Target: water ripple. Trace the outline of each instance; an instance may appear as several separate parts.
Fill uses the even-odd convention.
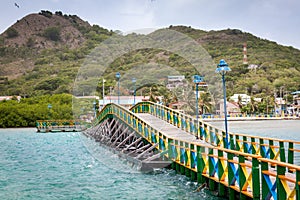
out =
[[[139,173],[127,163],[123,161],[117,156],[93,141],[82,136],[81,133],[57,133],[41,134],[35,133],[35,129],[1,129],[0,132],[0,192],[0,199],[20,199],[24,200],[39,199],[111,199],[200,199],[216,199],[204,191],[197,193],[192,192],[198,187],[197,183],[191,181],[184,176],[178,175],[172,170],[159,170],[149,174]]]

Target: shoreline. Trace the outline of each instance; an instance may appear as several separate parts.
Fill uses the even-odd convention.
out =
[[[292,117],[291,118],[285,117],[276,117],[272,118],[264,117],[249,117],[251,118],[247,117],[229,117],[228,116],[227,121],[261,121],[266,120],[264,121],[272,120],[270,121],[277,120],[300,120],[300,118]],[[207,118],[203,119],[198,119],[203,121],[205,122],[220,121],[224,121],[224,118]]]

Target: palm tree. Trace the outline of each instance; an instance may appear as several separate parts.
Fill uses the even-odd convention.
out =
[[[251,96],[250,100],[250,104],[249,102],[250,106],[250,111],[251,113],[255,113],[258,109],[258,105],[253,96],[252,98]]]
[[[201,108],[201,114],[207,113],[211,112],[212,106],[212,102],[211,95],[207,92],[204,92],[200,93],[199,103],[199,107]]]
[[[239,94],[237,103],[240,109],[241,111],[243,107],[242,101],[242,98]]]

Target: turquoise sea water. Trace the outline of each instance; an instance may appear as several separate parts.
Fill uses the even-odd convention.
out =
[[[255,121],[228,121],[228,129],[230,132],[247,134],[257,136],[263,137],[274,138],[285,140],[292,140],[300,142],[300,120],[259,120]],[[300,152],[294,152],[294,163],[300,166]],[[210,124],[216,127],[224,129],[224,122],[211,122]],[[300,145],[296,143],[293,147],[300,150]],[[285,143],[285,149],[288,149],[288,143]]]
[[[0,199],[8,200],[13,199],[59,199],[219,199],[205,189],[200,192],[194,192],[199,185],[182,175],[178,175],[172,170],[164,170],[158,171],[148,174],[140,173],[132,166],[91,140],[87,138],[80,133],[36,133],[34,129],[0,129]]]
[[[292,140],[300,141],[300,120],[258,120],[256,121],[229,121],[228,124],[228,129],[230,132],[247,134],[252,135],[264,137],[269,137],[281,139]],[[220,121],[216,122],[211,122],[210,124],[219,128],[225,129],[224,128],[224,123],[223,121]]]

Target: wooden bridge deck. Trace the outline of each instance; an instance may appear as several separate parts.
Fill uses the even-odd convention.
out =
[[[181,129],[174,126],[169,123],[150,114],[146,113],[136,113],[136,114],[139,118],[143,120],[147,123],[152,127],[159,131],[161,131],[168,137],[186,142],[191,143],[200,144],[213,147],[212,146],[212,145],[202,140],[198,139],[193,135]]]

